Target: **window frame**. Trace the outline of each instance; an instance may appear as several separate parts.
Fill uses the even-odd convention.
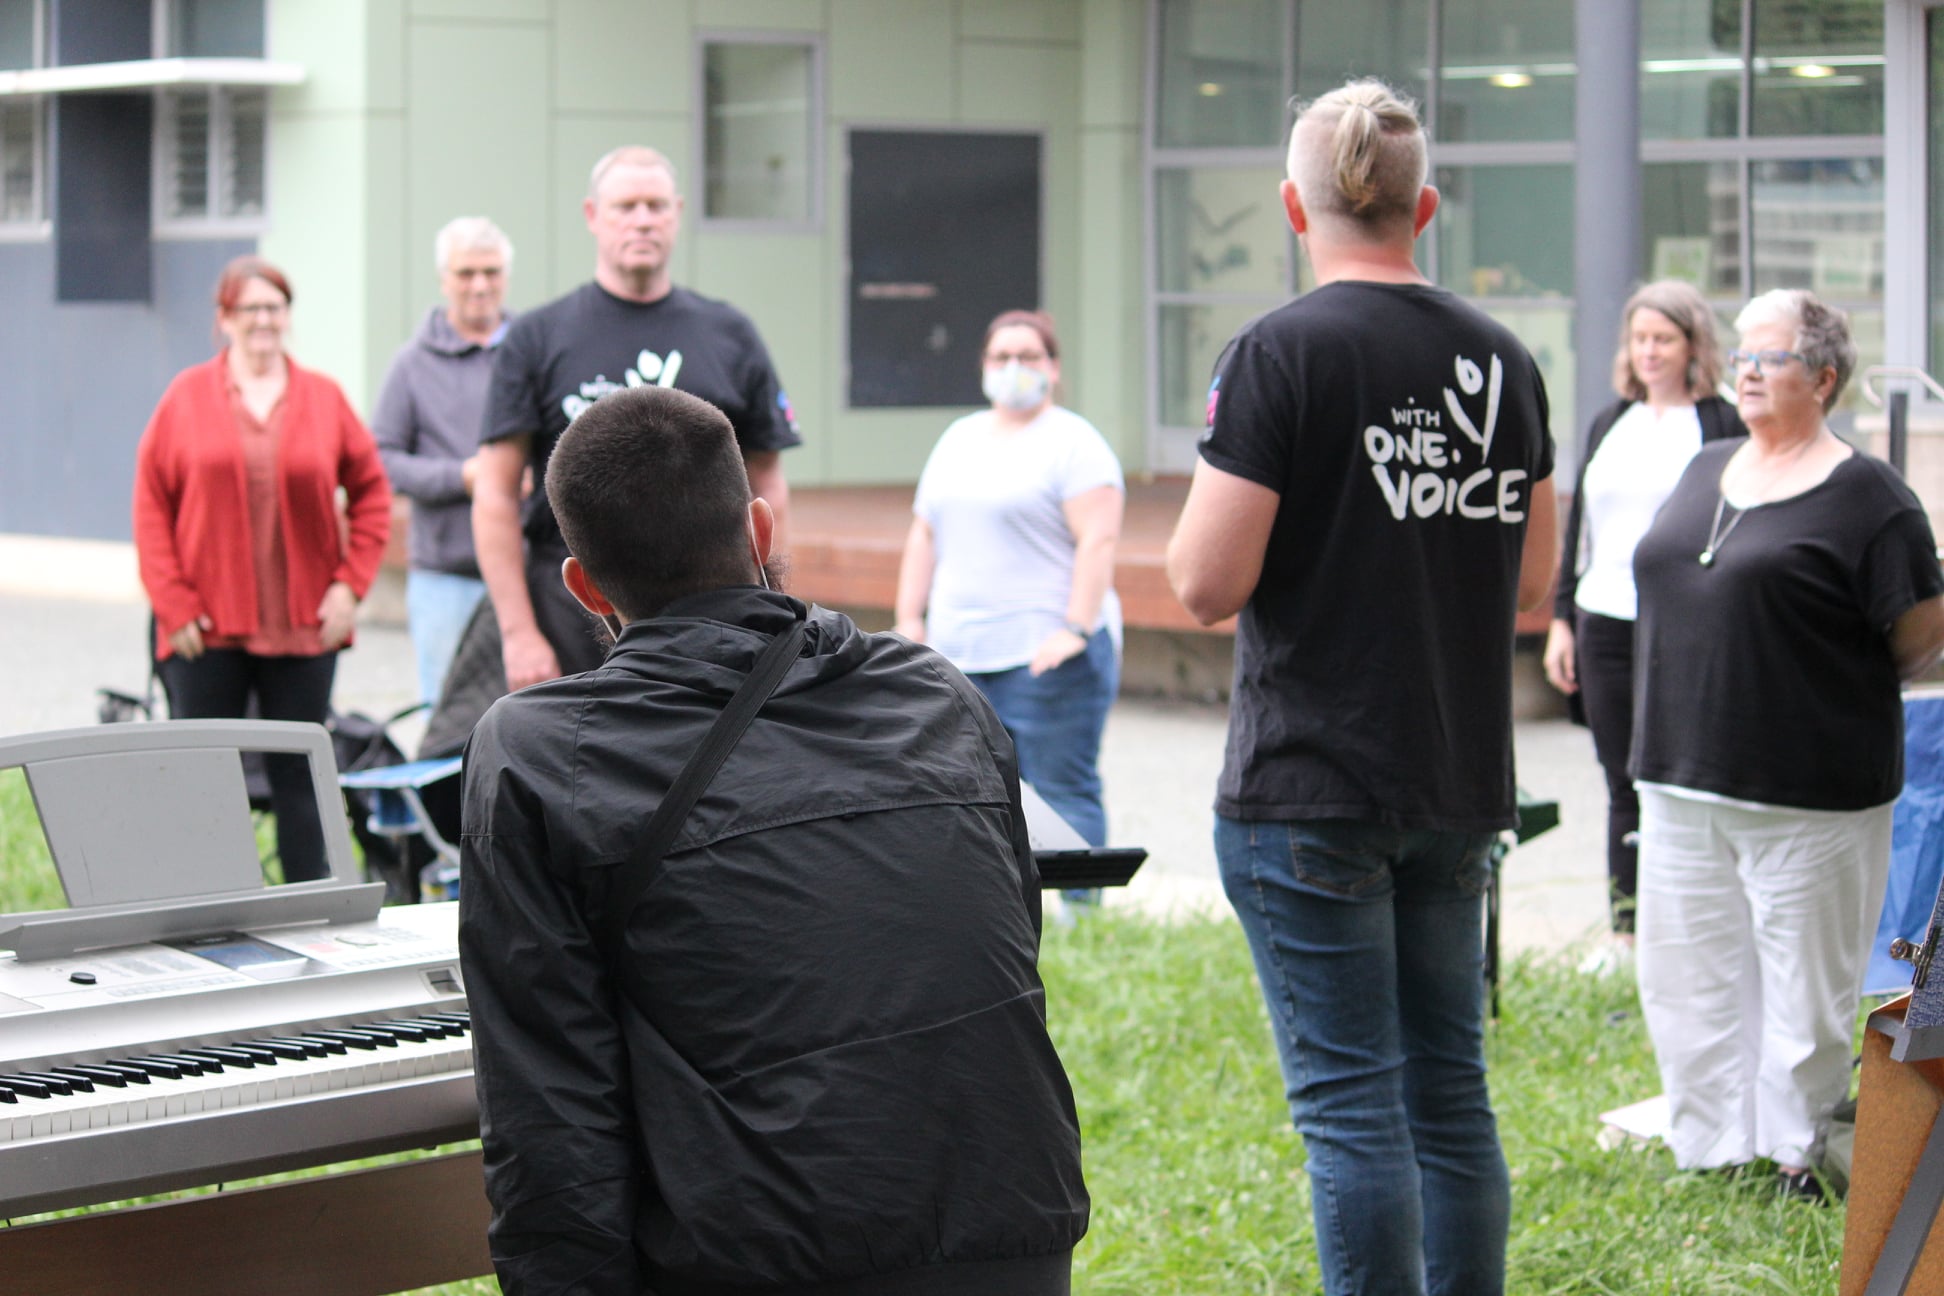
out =
[[[821,31],[744,28],[698,28],[693,35],[691,138],[693,216],[699,227],[715,233],[821,234],[826,225],[827,103],[825,40]],[[786,218],[715,217],[708,215],[708,149],[709,114],[707,69],[709,48],[718,45],[791,46],[807,51],[809,59],[806,118],[807,126],[806,216]]]
[[[258,238],[271,228],[273,150],[271,144],[274,101],[271,86],[204,85],[172,87],[154,90],[151,141],[151,237],[158,240],[185,240]],[[184,92],[210,95],[208,210],[201,216],[177,216],[170,213],[177,152],[173,103]],[[247,216],[223,215],[214,210],[232,171],[234,97],[240,93],[263,94],[263,199],[260,211]],[[151,11],[151,47],[157,59],[179,57],[168,45],[176,0],[153,0]],[[273,5],[264,0],[265,56],[272,44]]]
[[[33,114],[32,143],[32,205],[36,214],[28,220],[10,221],[0,218],[0,243],[38,242],[51,239],[52,216],[49,204],[47,94],[10,95],[0,103],[23,103]],[[40,68],[47,64],[47,0],[28,0],[33,9],[32,61],[27,68]]]

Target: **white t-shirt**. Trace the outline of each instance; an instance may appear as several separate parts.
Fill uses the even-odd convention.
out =
[[[917,487],[913,511],[931,527],[936,561],[925,628],[928,642],[963,671],[1002,671],[1027,664],[1042,641],[1065,624],[1077,545],[1062,508],[1065,501],[1106,484],[1125,490],[1120,464],[1093,424],[1064,407],[1050,406],[1031,423],[1012,433],[998,432],[991,410],[964,416],[948,427],[931,453]],[[1106,624],[1117,646],[1121,639],[1120,606],[1110,585],[1094,629]]]
[[[1702,429],[1694,406],[1670,407],[1658,416],[1643,402],[1631,405],[1610,428],[1587,467],[1583,480],[1582,524],[1575,603],[1581,610],[1629,622],[1637,618],[1637,597],[1633,576],[1634,550],[1701,445]]]

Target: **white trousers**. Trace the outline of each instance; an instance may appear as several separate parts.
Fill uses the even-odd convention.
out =
[[[1833,1109],[1848,1093],[1854,1027],[1867,951],[1878,921],[1889,867],[1892,806],[1849,812],[1760,809],[1693,799],[1642,786],[1636,962],[1642,1006],[1670,1108],[1672,1150],[1681,1169],[1737,1164],[1762,1156],[1789,1165],[1814,1165]]]

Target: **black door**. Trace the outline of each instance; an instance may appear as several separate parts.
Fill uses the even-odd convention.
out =
[[[857,130],[849,136],[849,405],[854,408],[982,405],[979,357],[984,328],[1002,310],[1040,306],[1041,139],[1037,134]]]

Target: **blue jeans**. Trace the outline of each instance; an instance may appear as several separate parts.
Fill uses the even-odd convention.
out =
[[[1464,1296],[1502,1292],[1510,1200],[1509,1179],[1487,1093],[1483,1047],[1483,902],[1495,834],[1400,829],[1353,820],[1242,821],[1216,817],[1215,843],[1225,889],[1249,940],[1279,1051],[1294,1123],[1305,1141],[1319,1254],[1326,1292]]]
[[[415,650],[421,700],[437,705],[445,678],[463,632],[486,588],[478,578],[413,568],[407,572],[406,596],[409,626]]]
[[[1105,721],[1119,685],[1119,662],[1111,636],[1104,627],[1089,637],[1085,651],[1036,678],[1024,666],[997,672],[969,673],[968,678],[984,693],[1015,743],[1020,774],[1092,847],[1106,844],[1106,823],[1098,758]],[[1063,892],[1069,899],[1097,901],[1098,891]]]

